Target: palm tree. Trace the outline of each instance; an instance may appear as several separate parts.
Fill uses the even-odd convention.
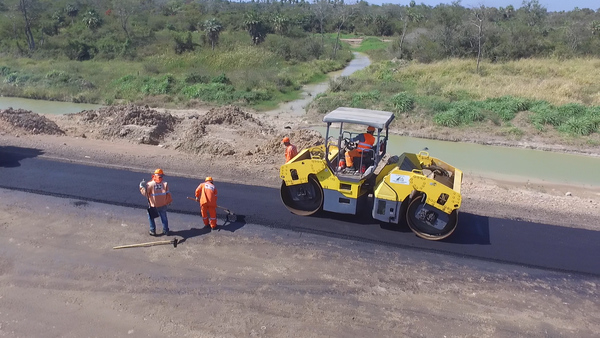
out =
[[[289,20],[285,15],[278,13],[273,16],[271,20],[273,24],[273,27],[274,31],[280,35],[285,35],[283,34],[287,31],[288,23],[289,25]]]
[[[592,35],[593,34],[600,34],[600,21],[593,21],[591,24]]]
[[[251,11],[253,12],[248,12],[245,16],[244,24],[248,32],[252,38],[253,44],[257,45],[264,41],[266,34],[266,28],[263,22],[258,13]]]
[[[203,27],[208,39],[211,43],[212,50],[214,50],[215,46],[218,42],[220,33],[221,32],[223,28],[220,22],[215,18],[212,18],[205,21]]]
[[[89,29],[94,30],[102,25],[102,20],[98,13],[93,9],[91,9],[84,13],[83,20],[84,23]]]

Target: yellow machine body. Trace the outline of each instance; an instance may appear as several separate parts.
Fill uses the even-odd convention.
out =
[[[282,181],[281,192],[282,201],[289,210],[298,215],[310,215],[320,210],[337,213],[350,214],[362,214],[370,212],[373,218],[383,222],[406,224],[420,237],[431,240],[439,240],[447,237],[455,230],[458,220],[457,216],[461,203],[461,188],[463,172],[448,163],[433,157],[424,151],[417,153],[404,153],[399,156],[385,154],[386,135],[375,152],[376,161],[364,170],[347,172],[340,169],[344,159],[343,152],[340,152],[341,136],[337,146],[332,140],[328,140],[327,144],[304,149],[295,157],[280,167],[280,177]]]

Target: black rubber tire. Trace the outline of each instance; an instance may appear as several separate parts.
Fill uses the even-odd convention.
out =
[[[283,180],[280,191],[282,201],[288,210],[297,215],[306,216],[314,214],[322,208],[324,197],[322,187],[314,175],[310,175],[307,183],[291,186],[287,186]]]
[[[428,205],[426,207],[430,212],[435,213],[437,218],[447,218],[446,225],[440,229],[436,228],[421,220],[416,215],[421,210],[424,205],[422,201],[422,195],[418,195],[411,200],[406,211],[406,221],[411,230],[419,237],[429,240],[439,240],[449,237],[455,230],[458,223],[458,212],[456,209],[449,215],[442,211],[432,206]]]

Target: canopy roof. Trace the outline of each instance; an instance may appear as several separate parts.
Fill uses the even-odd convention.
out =
[[[344,107],[339,107],[324,116],[323,121],[327,123],[334,123],[338,122],[359,124],[372,126],[379,129],[382,129],[388,126],[394,118],[394,114],[391,112],[375,110],[364,109]]]

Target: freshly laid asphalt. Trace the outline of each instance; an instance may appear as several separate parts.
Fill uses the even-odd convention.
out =
[[[219,182],[217,173],[205,173],[214,176],[219,198],[219,205],[229,209],[237,215],[235,222],[227,222],[225,226],[239,228],[249,224],[253,224],[379,244],[481,259],[566,272],[600,276],[600,231],[595,231],[481,216],[463,212],[459,214],[458,229],[448,238],[441,241],[429,241],[417,237],[405,226],[394,226],[373,220],[369,214],[360,217],[322,212],[314,216],[304,217],[291,214],[280,201],[279,189]],[[138,184],[143,179],[150,180],[150,173],[83,165],[43,159],[39,150],[10,147],[0,147],[0,188],[11,189],[52,196],[145,209],[148,201],[139,193]],[[169,211],[188,214],[199,214],[198,204],[185,198],[192,195],[201,180],[182,177],[165,176],[174,200]],[[218,209],[220,224],[225,222],[226,212]]]

